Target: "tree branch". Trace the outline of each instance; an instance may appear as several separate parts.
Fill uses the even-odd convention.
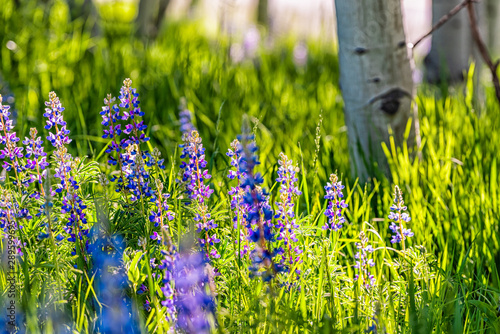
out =
[[[412,49],[414,48],[421,42],[442,26],[462,9],[466,7],[469,3],[473,2],[477,2],[477,0],[465,0],[453,8],[445,15],[432,27],[430,31],[423,36],[418,39],[415,43],[409,43],[408,47]]]
[[[474,7],[471,1],[469,0],[467,6],[469,17],[472,34],[475,42],[478,48],[483,59],[489,68],[491,72],[496,95],[498,101],[500,104],[500,82],[497,73],[497,69],[499,64],[499,60],[493,63],[486,46],[480,34],[479,30],[477,26],[476,16]]]

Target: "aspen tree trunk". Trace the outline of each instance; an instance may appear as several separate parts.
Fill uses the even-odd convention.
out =
[[[424,61],[426,72],[426,81],[433,83],[444,81],[452,83],[462,81],[464,77],[462,73],[467,72],[469,65],[469,59],[472,55],[473,43],[467,11],[467,9],[462,10],[439,29],[432,34],[432,40],[431,49]],[[443,16],[449,12],[454,7],[463,1],[461,0],[432,0],[432,19],[433,25]]]
[[[359,177],[362,183],[381,172],[390,178],[387,160],[382,148],[382,142],[389,144],[389,127],[391,128],[397,145],[402,145],[407,124],[412,114],[411,105],[413,84],[410,64],[403,26],[400,0],[335,0],[339,46],[340,82],[345,108],[345,117],[348,130],[349,145],[353,175]],[[409,139],[409,145],[414,145],[414,123],[413,121]]]
[[[157,36],[167,8],[170,0],[139,0],[138,14],[136,19],[137,31],[139,36],[145,39],[154,38]]]
[[[265,27],[267,27],[269,18],[268,17],[268,1],[266,0],[256,0],[258,1],[257,12],[257,22],[261,25]]]
[[[488,30],[488,45],[491,54],[494,59],[497,59],[500,55],[500,0],[488,0],[486,3],[486,7]]]

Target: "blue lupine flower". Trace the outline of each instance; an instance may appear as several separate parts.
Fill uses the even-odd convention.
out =
[[[403,222],[407,223],[411,221],[411,218],[408,213],[404,212],[408,209],[404,204],[401,190],[396,184],[394,194],[394,204],[390,207],[391,211],[388,217],[389,219],[395,221],[391,223],[390,228],[393,234],[391,241],[391,243],[398,243],[402,242],[404,247],[404,240],[415,235],[411,230],[404,227]]]
[[[334,231],[337,231],[341,229],[345,220],[342,214],[342,210],[348,207],[347,203],[342,199],[343,197],[342,189],[345,189],[341,182],[338,178],[336,174],[330,174],[330,180],[325,187],[326,193],[324,198],[328,200],[328,205],[324,213],[328,219],[322,228],[325,230],[330,228]]]
[[[190,253],[185,249],[175,261],[175,271],[174,278],[176,291],[175,300],[175,307],[177,310],[177,326],[182,330],[188,333],[194,333],[199,334],[206,333],[210,333],[210,320],[215,318],[215,301],[208,291],[209,287],[209,278],[205,269],[207,260],[205,255],[201,252]]]
[[[279,166],[278,171],[278,176],[276,180],[280,185],[279,193],[279,202],[277,202],[278,209],[274,217],[277,221],[275,226],[279,232],[276,240],[283,240],[286,250],[280,250],[281,256],[281,263],[291,266],[297,262],[300,262],[300,255],[302,252],[297,245],[294,249],[293,244],[298,242],[295,232],[299,226],[296,222],[294,210],[294,201],[296,197],[302,194],[296,184],[298,180],[296,176],[296,171],[297,167],[293,165],[293,163],[284,153],[280,153],[278,162]]]
[[[38,132],[36,128],[30,128],[30,138],[26,137],[23,143],[26,147],[26,162],[25,166],[26,170],[30,170],[32,174],[30,175],[28,183],[32,183],[34,182],[38,183],[41,193],[42,198],[46,195],[42,185],[43,180],[46,176],[46,169],[49,165],[46,159],[47,154],[44,150],[43,143],[41,137],[37,137]],[[36,191],[30,196],[33,198],[40,199],[40,191]]]
[[[249,240],[255,243],[256,249],[251,252],[252,265],[250,266],[251,276],[260,276],[267,281],[272,279],[276,273],[283,270],[282,266],[274,263],[273,259],[276,254],[271,248],[274,240],[273,227],[271,223],[273,213],[267,199],[267,194],[266,190],[260,187],[263,180],[262,176],[254,171],[255,166],[259,164],[258,158],[255,153],[258,149],[254,141],[254,136],[249,134],[247,127],[244,126],[243,135],[238,137],[240,143],[237,152],[241,157],[239,165],[240,171],[246,173],[240,185],[244,192],[242,199],[242,203],[247,205],[248,209],[245,217],[246,227],[249,232]]]
[[[124,244],[120,238],[116,236],[108,238],[100,232],[95,241],[91,246],[91,250],[93,262],[92,274],[95,278],[94,282],[98,300],[102,305],[102,311],[97,323],[97,331],[103,333],[140,333],[140,328],[137,319],[133,316],[132,309],[132,304],[126,293],[128,285],[126,270],[123,265],[122,260]]]
[[[231,168],[227,177],[232,180],[236,179],[238,183],[236,187],[232,187],[228,193],[231,199],[230,202],[230,206],[234,213],[233,219],[233,226],[236,230],[238,227],[238,220],[246,216],[248,208],[248,204],[243,201],[243,195],[245,194],[245,190],[241,186],[242,181],[247,177],[244,171],[240,170],[240,163],[242,153],[240,149],[240,143],[236,138],[231,144],[226,154],[230,159]],[[250,250],[250,246],[248,243],[248,233],[245,227],[240,230],[239,240],[234,241],[237,243],[242,243],[243,247],[240,251],[240,256],[247,254]]]
[[[163,271],[163,277],[162,281],[163,285],[161,289],[163,296],[161,303],[162,306],[165,307],[167,311],[166,318],[168,321],[173,322],[177,319],[177,311],[175,305],[175,294],[172,285],[174,282],[174,269],[176,258],[180,255],[177,253],[175,253],[175,248],[170,251],[162,250],[162,255],[164,255],[164,259],[161,260],[161,264],[157,268]]]
[[[358,269],[358,273],[355,276],[355,281],[360,279],[363,281],[363,285],[368,289],[374,286],[376,281],[375,277],[368,269],[376,264],[372,259],[367,258],[374,250],[370,244],[368,239],[362,230],[359,235],[360,242],[355,244],[358,250],[355,256],[356,262],[354,268]]]
[[[19,187],[21,186],[20,180],[18,173],[23,171],[24,167],[19,163],[19,159],[23,157],[23,148],[17,146],[17,142],[21,139],[17,137],[15,132],[10,132],[14,129],[13,122],[10,118],[10,105],[2,105],[3,98],[0,94],[0,145],[5,145],[6,148],[0,149],[0,159],[10,159],[4,161],[2,167],[8,171],[14,170],[16,178],[15,184]]]
[[[75,242],[79,239],[79,246],[82,252],[87,252],[85,239],[88,233],[88,229],[84,226],[87,222],[85,211],[86,207],[77,193],[79,186],[72,174],[72,168],[74,161],[73,157],[67,151],[65,145],[71,142],[68,136],[70,131],[66,129],[66,123],[63,118],[62,114],[64,110],[55,92],[49,92],[49,101],[45,102],[46,107],[44,115],[47,119],[45,128],[48,130],[55,129],[55,133],[50,132],[47,138],[56,149],[54,154],[57,165],[54,176],[60,180],[55,191],[63,194],[61,213],[67,216],[68,220],[67,225],[62,228],[69,236],[67,240],[71,242]],[[76,246],[72,253],[76,255]]]
[[[194,204],[195,214],[194,220],[196,221],[197,232],[202,234],[199,240],[201,246],[205,248],[206,255],[212,258],[221,258],[215,247],[209,247],[221,241],[215,235],[211,235],[210,231],[219,227],[211,217],[207,204],[207,202],[213,192],[209,185],[204,183],[206,179],[208,181],[211,177],[206,168],[207,162],[205,159],[205,148],[203,147],[202,140],[197,131],[195,129],[188,137],[184,138],[185,142],[181,146],[183,150],[180,158],[187,158],[187,161],[183,161],[180,166],[184,171],[183,176],[183,180],[186,184],[186,192]]]
[[[17,224],[18,219],[18,215],[23,216],[29,215],[27,210],[20,214],[21,211],[17,203],[13,198],[11,191],[0,186],[0,228],[8,235],[10,231],[15,231],[22,230],[23,226]],[[17,250],[17,255],[22,256],[25,254],[22,251],[25,245],[17,237],[13,239],[14,245]]]
[[[192,115],[191,111],[187,109],[186,102],[185,98],[182,98],[181,101],[179,108],[179,114],[180,130],[182,134],[183,137],[187,137],[193,132],[191,131],[197,130],[195,126],[193,125],[192,120]]]

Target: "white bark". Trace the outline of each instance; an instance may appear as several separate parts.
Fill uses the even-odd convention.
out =
[[[426,76],[426,80],[432,83],[443,81],[452,82],[462,81],[464,77],[464,72],[467,72],[469,65],[469,60],[473,52],[473,42],[470,30],[470,25],[467,12],[467,9],[463,9],[446,23],[439,29],[433,33],[432,38],[431,50],[425,59]],[[433,0],[432,5],[432,19],[433,25],[443,16],[449,12],[454,7],[463,1],[461,0]]]
[[[403,26],[400,0],[335,0],[336,7],[339,47],[340,81],[345,107],[345,118],[348,129],[350,153],[354,175],[359,177],[362,183],[380,171],[390,177],[387,161],[381,146],[382,142],[389,143],[389,126],[392,130],[397,144],[402,144],[405,130],[412,113],[411,104],[413,84],[410,65]],[[411,146],[414,139],[414,126],[412,125],[409,141]]]

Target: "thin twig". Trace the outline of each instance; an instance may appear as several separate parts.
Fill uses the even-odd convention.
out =
[[[497,73],[497,69],[500,61],[493,62],[490,56],[486,46],[480,34],[477,24],[476,16],[474,7],[470,0],[467,7],[468,11],[471,29],[474,40],[478,48],[483,59],[489,68],[491,72],[496,95],[498,101],[500,104],[500,82]]]
[[[411,49],[415,48],[418,44],[428,37],[434,32],[438,29],[454,16],[462,9],[466,7],[469,3],[473,2],[477,2],[477,0],[465,0],[453,8],[445,15],[432,27],[430,31],[420,38],[414,43],[409,43],[408,47]]]

